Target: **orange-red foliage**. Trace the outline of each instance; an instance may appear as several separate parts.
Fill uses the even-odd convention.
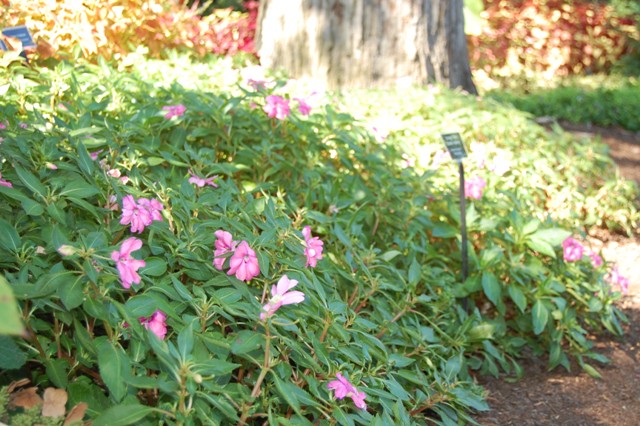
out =
[[[4,27],[25,24],[29,28],[39,45],[50,45],[52,54],[60,56],[70,52],[75,45],[79,46],[84,56],[89,58],[100,55],[106,58],[123,56],[141,46],[148,48],[150,56],[159,57],[168,49],[189,49],[200,55],[208,53],[233,54],[240,51],[253,52],[253,41],[257,11],[257,2],[247,2],[248,13],[235,12],[230,9],[221,9],[208,16],[201,17],[195,7],[189,8],[174,0],[14,0],[0,18],[0,25]],[[38,49],[41,54],[49,49]]]
[[[490,74],[496,69],[504,67],[530,69],[551,76],[606,71],[629,49],[629,38],[635,33],[634,20],[614,16],[609,6],[582,1],[536,0],[484,0],[485,6],[483,31],[481,35],[468,37],[472,65],[477,69],[483,69]]]

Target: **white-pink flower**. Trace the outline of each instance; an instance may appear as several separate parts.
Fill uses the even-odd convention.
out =
[[[230,257],[230,268],[227,274],[231,276],[235,274],[236,278],[242,281],[249,281],[260,273],[259,265],[255,251],[250,247],[246,241],[242,241],[235,250],[234,254]]]
[[[484,179],[479,176],[475,176],[470,179],[465,181],[464,186],[464,190],[465,196],[470,198],[477,199],[482,198],[483,189],[486,187],[486,183]]]
[[[7,181],[2,179],[2,174],[0,171],[0,186],[2,186],[12,188],[13,186],[11,182]]]
[[[234,251],[237,244],[233,239],[232,235],[228,232],[223,230],[218,230],[214,233],[217,239],[214,244],[215,246],[213,263],[215,268],[219,270],[223,270],[223,265],[225,261],[224,254],[230,253]]]
[[[141,324],[147,329],[154,333],[159,339],[163,340],[165,337],[167,332],[166,315],[163,311],[157,309],[149,318],[141,317],[140,320]]]
[[[125,289],[129,289],[133,283],[138,284],[141,279],[137,272],[138,269],[146,265],[145,261],[136,259],[131,256],[131,252],[138,250],[142,247],[142,241],[134,237],[131,237],[122,242],[119,251],[113,251],[111,255],[111,259],[116,262],[116,266],[120,276],[121,284]]]
[[[279,120],[283,120],[287,118],[290,114],[289,100],[276,95],[270,95],[266,97],[266,103],[263,109],[268,116],[272,118],[274,117]]]
[[[128,195],[123,198],[122,217],[120,223],[124,225],[129,224],[131,225],[131,232],[142,233],[147,225],[148,226],[154,221],[162,221],[162,216],[160,212],[163,208],[162,204],[154,198],[150,200],[142,198],[136,201],[133,196]]]
[[[167,119],[170,119],[174,117],[178,117],[182,116],[185,112],[186,111],[186,107],[181,104],[177,104],[179,105],[172,105],[164,106],[163,105],[162,110],[167,112],[164,117]]]
[[[327,384],[327,388],[330,390],[334,390],[334,395],[336,399],[342,399],[346,397],[350,397],[358,409],[366,409],[366,404],[364,401],[367,395],[363,392],[359,392],[356,387],[352,384],[343,376],[339,372],[335,375],[337,379],[332,381]]]
[[[305,116],[309,115],[312,108],[305,98],[295,98],[295,99],[298,103],[298,109],[301,114]]]
[[[188,181],[188,182],[193,184],[201,188],[205,186],[206,185],[211,186],[215,188],[219,187],[218,186],[215,182],[219,175],[215,175],[207,178],[203,178],[194,174],[192,171],[188,171],[191,176]]]
[[[323,242],[317,237],[311,237],[311,229],[309,226],[305,226],[302,231],[302,233],[305,239],[305,248],[304,253],[307,259],[305,267],[309,266],[316,267],[318,260],[322,259],[323,246]]]
[[[621,275],[617,266],[614,266],[611,270],[606,279],[610,284],[615,285],[619,285],[621,290],[623,294],[627,294],[629,286],[629,279]]]
[[[304,293],[297,291],[289,291],[298,284],[298,281],[289,279],[287,275],[283,275],[276,285],[272,286],[271,293],[271,297],[267,303],[263,307],[263,311],[260,315],[260,319],[264,320],[270,317],[283,305],[296,304],[301,303],[305,297]]]

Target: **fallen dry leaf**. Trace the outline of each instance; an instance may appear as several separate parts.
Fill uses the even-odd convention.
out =
[[[66,411],[67,393],[64,389],[57,389],[50,387],[44,390],[44,401],[42,409],[42,416],[47,417],[59,417],[64,416]]]
[[[9,407],[12,408],[18,407],[26,409],[34,408],[32,407],[42,404],[43,400],[37,393],[37,387],[31,387],[29,388],[23,389],[11,394],[10,396]]]
[[[15,388],[23,386],[29,383],[31,381],[30,380],[26,378],[11,382],[8,387],[8,392],[12,394],[15,389]]]
[[[75,422],[81,421],[84,417],[85,413],[88,408],[88,403],[80,402],[70,410],[62,426],[68,426]]]

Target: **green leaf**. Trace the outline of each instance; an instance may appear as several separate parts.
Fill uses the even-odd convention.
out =
[[[69,131],[69,136],[73,137],[85,135],[92,135],[100,132],[104,129],[103,128],[97,127],[91,126],[93,127],[88,127],[76,129]]]
[[[21,201],[21,204],[26,214],[33,216],[39,216],[44,213],[44,209],[41,204],[29,198],[26,198]]]
[[[399,251],[395,250],[390,250],[381,255],[380,258],[385,261],[388,262],[390,261],[399,255],[403,254]]]
[[[434,227],[432,232],[434,237],[441,238],[452,238],[458,235],[459,232],[458,229],[451,225],[444,223],[437,223]]]
[[[92,176],[95,168],[94,161],[91,157],[88,151],[83,143],[78,143],[77,145],[78,161],[78,165],[83,172],[88,176]]]
[[[142,274],[149,276],[161,276],[165,273],[167,269],[167,265],[166,261],[160,258],[156,257],[151,257],[146,259],[145,258],[146,266],[139,270]]]
[[[297,398],[295,390],[296,386],[289,382],[285,382],[279,378],[277,374],[272,369],[271,373],[277,390],[280,395],[284,400],[288,406],[292,408],[297,414],[302,416],[302,414],[299,400]]]
[[[19,347],[11,337],[0,335],[0,369],[6,370],[17,369],[21,368],[26,362],[27,356]]]
[[[122,349],[116,347],[108,340],[104,338],[95,339],[98,351],[98,364],[101,377],[108,389],[113,400],[120,401],[126,396],[127,388],[125,377],[125,373],[128,369],[128,361]]]
[[[496,277],[492,273],[488,272],[484,272],[482,276],[482,287],[487,298],[496,306],[500,303],[501,299],[502,288]]]
[[[81,305],[84,299],[83,284],[83,279],[82,275],[77,277],[69,277],[69,280],[59,283],[57,289],[57,293],[67,310],[71,310]]]
[[[508,293],[511,298],[516,305],[522,313],[524,313],[527,305],[526,297],[522,290],[513,283],[508,286]]]
[[[2,275],[0,275],[0,335],[22,335],[24,328],[16,299],[14,295],[11,287]]]
[[[193,364],[193,371],[201,374],[208,375],[215,375],[219,376],[228,374],[237,368],[241,366],[241,364],[232,363],[230,362],[218,359],[208,361],[200,362]]]
[[[133,424],[138,422],[146,417],[154,411],[154,409],[150,407],[137,404],[121,404],[109,408],[93,421],[93,426],[124,426]]]
[[[534,329],[534,334],[539,335],[545,329],[548,319],[549,314],[548,310],[544,304],[542,300],[538,300],[534,305],[532,311],[532,317]]]
[[[69,365],[66,359],[50,359],[45,362],[46,368],[46,373],[48,377],[55,386],[61,389],[66,389],[68,382],[68,373]]]
[[[592,366],[586,363],[582,363],[581,366],[584,371],[592,377],[594,378],[601,379],[602,377],[600,373]]]
[[[540,230],[531,235],[531,239],[533,239],[544,242],[551,246],[557,246],[561,244],[565,239],[571,235],[571,232],[563,229],[557,228],[552,228],[550,229],[546,229]]]
[[[557,258],[553,247],[546,242],[542,240],[537,239],[532,236],[531,238],[526,241],[526,245],[533,250],[543,254],[545,254],[553,258]]]
[[[14,227],[10,223],[3,219],[0,219],[0,247],[15,253],[22,243],[21,239],[18,233]]]
[[[45,198],[47,191],[46,187],[42,184],[36,176],[21,167],[16,165],[14,169],[20,179],[31,192],[39,195],[43,198]]]
[[[469,330],[467,334],[470,339],[479,341],[481,340],[492,339],[496,327],[489,323],[484,322],[474,326]]]
[[[525,235],[531,234],[538,230],[538,229],[540,225],[540,221],[537,219],[532,219],[527,224],[526,223],[522,229],[522,233]]]
[[[421,265],[419,264],[415,258],[414,258],[410,266],[408,273],[408,277],[409,283],[413,285],[417,284],[420,280],[422,271]]]
[[[180,332],[178,336],[178,348],[182,362],[186,362],[190,357],[191,353],[193,349],[194,341],[194,322],[198,319],[194,319],[185,327]]]
[[[81,199],[89,197],[94,195],[98,193],[98,189],[94,186],[88,183],[77,174],[75,174],[75,178],[69,182],[65,184],[64,188],[61,190],[60,195],[67,197]]]
[[[245,354],[251,352],[260,348],[264,339],[264,335],[248,330],[241,330],[237,335],[233,341],[231,345],[231,351],[233,354],[240,355]]]

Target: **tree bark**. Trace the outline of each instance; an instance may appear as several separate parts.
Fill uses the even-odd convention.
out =
[[[400,81],[419,85],[434,81],[453,87],[461,87],[471,93],[476,93],[470,70],[463,18],[463,0],[262,0],[260,9],[256,39],[258,54],[263,65],[270,68],[283,68],[293,77],[319,80],[332,88],[364,87],[369,88],[394,86]]]

